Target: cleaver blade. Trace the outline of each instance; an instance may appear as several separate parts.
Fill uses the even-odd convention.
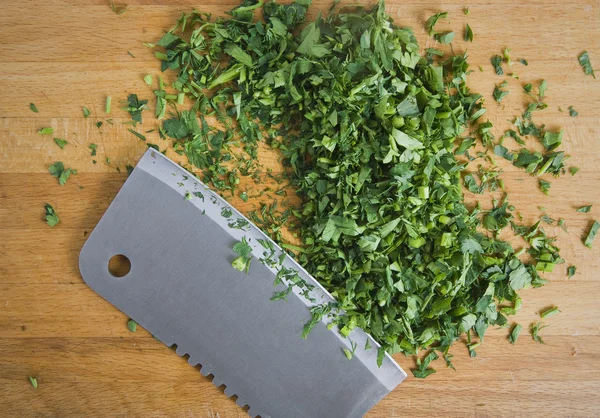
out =
[[[361,417],[405,378],[406,374],[386,352],[381,367],[377,366],[378,343],[358,327],[346,338],[340,334],[335,326],[328,330],[326,317],[303,339],[301,335],[305,323],[311,319],[310,306],[335,302],[334,298],[289,255],[280,256],[283,252],[272,240],[234,208],[190,173],[157,151],[149,149],[139,162],[87,240],[80,253],[79,266],[83,279],[93,290],[146,329],[167,346],[175,345],[178,356],[189,355],[188,362],[194,366],[200,364],[203,376],[212,375],[215,386],[226,385],[225,396],[237,395],[238,406],[249,406],[248,414],[252,416],[286,418],[346,418]],[[295,287],[285,300],[270,301],[274,292],[286,289],[283,285],[274,286],[275,277],[281,266],[295,271],[312,289],[307,296]],[[237,256],[231,248],[244,237],[252,248],[253,259],[248,274],[234,269],[231,264]],[[124,277],[113,277],[107,265],[114,255],[124,255],[132,265]],[[265,243],[273,250],[277,265],[260,262],[265,256]],[[343,349],[352,350],[352,341],[357,347],[351,359],[345,357]],[[364,349],[368,340],[372,349]]]

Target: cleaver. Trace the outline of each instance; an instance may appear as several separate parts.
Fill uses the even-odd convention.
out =
[[[334,298],[291,257],[238,211],[189,172],[157,151],[149,149],[139,162],[85,243],[80,253],[79,266],[83,279],[93,290],[146,329],[167,346],[175,346],[178,356],[189,355],[188,364],[201,366],[200,374],[213,377],[212,382],[218,387],[225,384],[225,396],[237,395],[236,404],[247,407],[250,417],[303,418],[348,418],[361,417],[405,378],[406,374],[386,352],[379,368],[377,364],[378,344],[361,329],[356,328],[345,338],[335,326],[327,327],[329,321],[326,315],[305,338],[301,337],[304,326],[311,318],[310,307],[335,303]],[[275,292],[287,288],[288,283],[273,285],[281,268],[298,273],[305,286],[295,286],[284,300],[270,300]],[[242,240],[252,247],[250,268],[247,273],[233,269],[232,262],[238,257],[231,248]],[[109,269],[109,261],[116,256],[129,262],[127,275],[117,274]],[[265,262],[265,258],[276,259],[277,263]]]

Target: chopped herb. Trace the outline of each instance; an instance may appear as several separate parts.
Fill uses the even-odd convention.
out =
[[[465,26],[464,40],[468,42],[473,42],[473,33],[471,28],[468,23]]]
[[[436,373],[436,370],[432,368],[428,368],[429,364],[433,361],[439,358],[437,354],[433,349],[425,357],[423,360],[417,358],[417,364],[418,368],[411,370],[413,374],[416,378],[425,378],[430,375]]]
[[[65,170],[64,164],[59,161],[49,166],[49,171],[51,175],[57,178],[59,183],[61,186],[65,185],[71,174],[75,174],[78,172],[70,168]]]
[[[134,167],[130,165],[126,165],[126,169],[128,176],[133,172],[134,168]]]
[[[469,15],[469,7],[465,7],[463,10],[464,15]]]
[[[490,120],[481,121],[486,112],[482,96],[466,87],[470,71],[466,54],[447,53],[429,47],[422,56],[412,31],[393,25],[381,2],[372,8],[342,8],[322,17],[319,23],[304,21],[309,1],[299,0],[288,5],[256,3],[230,11],[232,17],[215,20],[195,10],[185,15],[156,44],[162,71],[174,70],[173,94],[167,94],[159,77],[156,110],[161,135],[175,139],[174,149],[199,171],[202,180],[218,191],[239,195],[240,175],[262,182],[256,160],[259,141],[281,151],[285,166],[290,168],[285,178],[271,175],[274,180],[290,181],[301,201],[297,208],[286,207],[280,200],[260,204],[248,216],[296,257],[297,261],[340,301],[340,307],[315,303],[301,336],[305,337],[326,315],[343,335],[360,326],[382,345],[376,356],[380,366],[386,353],[412,355],[436,347],[450,366],[449,347],[467,334],[469,354],[474,357],[488,327],[506,325],[511,311],[499,303],[507,301],[519,306],[518,290],[545,284],[540,274],[563,262],[551,236],[547,237],[538,223],[531,227],[514,224],[513,209],[506,201],[496,202],[490,211],[465,206],[462,182],[467,190],[502,190],[501,170],[494,167],[492,150],[535,176],[564,172],[564,151],[533,152],[523,148],[512,154],[501,142],[507,135],[523,146],[523,137],[531,135],[543,141],[545,128],[533,123],[531,114],[546,107],[534,101],[497,143]],[[531,247],[518,252],[496,236],[509,224]],[[251,246],[241,246],[232,266],[246,272],[251,259]],[[448,43],[453,35],[437,33],[435,24],[448,13],[441,13],[427,20],[427,33]],[[178,109],[165,118],[167,102],[174,105],[184,92],[192,108]],[[464,173],[466,163],[455,158],[474,159],[470,152],[486,163],[475,172]],[[418,378],[434,372],[427,366],[438,355],[429,353],[415,372]],[[282,228],[293,224],[292,233],[302,241],[292,245],[283,241]],[[503,60],[511,64],[509,52],[492,60],[498,75],[503,75]],[[285,284],[273,297],[282,300],[291,292],[289,279]],[[488,153],[471,151],[477,136]],[[548,147],[558,146],[554,136],[546,138]],[[473,138],[463,138],[470,125],[474,128]],[[206,115],[217,118],[218,126],[209,125]],[[532,261],[521,262],[522,251],[527,251]],[[188,30],[191,21],[197,24],[195,31]],[[481,225],[493,233],[481,233]],[[479,340],[470,340],[473,331]]]
[[[494,55],[491,59],[491,63],[493,66],[496,74],[498,75],[502,75],[505,73],[504,72],[501,65],[502,63],[502,57],[499,55]]]
[[[151,86],[153,82],[153,78],[151,74],[147,74],[144,78],[144,82],[149,86]]]
[[[425,28],[427,31],[429,36],[433,36],[439,32],[434,31],[434,27],[439,19],[443,19],[447,18],[448,14],[448,12],[440,12],[442,13],[437,13],[432,16],[427,20],[425,24]]]
[[[520,333],[522,329],[522,326],[519,324],[515,324],[513,328],[510,333],[509,338],[509,342],[514,345],[517,341]]]
[[[98,121],[97,123],[96,121],[96,127],[99,129],[102,127],[103,123],[102,121]]]
[[[249,201],[248,200],[248,197],[247,192],[241,192],[239,195],[240,198],[245,202]]]
[[[105,107],[105,113],[108,114],[110,113],[111,109],[111,103],[112,99],[111,96],[107,96],[106,98]]]
[[[53,128],[49,127],[45,127],[38,130],[38,134],[45,135],[52,135],[54,132]]]
[[[558,224],[558,226],[562,228],[565,232],[569,232],[567,231],[567,227],[564,219],[559,219]]]
[[[135,333],[137,329],[137,322],[132,319],[129,319],[127,323],[128,328],[130,332]]]
[[[540,313],[540,317],[543,319],[557,314],[561,312],[558,308],[559,307],[554,306],[554,307],[548,309]]]
[[[53,139],[57,146],[58,145],[61,149],[65,149],[63,148],[69,143],[65,140],[60,138],[55,138]]]
[[[567,272],[568,278],[570,278],[574,276],[576,272],[577,268],[576,266],[572,265],[567,268]]]
[[[50,204],[46,203],[45,206],[45,219],[48,225],[52,227],[59,223],[59,219],[54,209]]]
[[[450,44],[453,40],[455,36],[455,32],[449,31],[447,32],[439,33],[435,35],[435,39],[439,42],[443,44]]]
[[[30,383],[36,390],[38,387],[38,383],[37,378],[30,376],[28,376]]]
[[[82,109],[83,114],[84,118],[88,118],[90,116],[91,112],[88,108],[84,106]]]
[[[532,90],[532,85],[533,84],[529,83],[523,86],[524,91],[528,94],[530,94]]]
[[[544,181],[546,180],[539,179],[539,187],[542,192],[546,195],[550,194],[549,193],[549,190],[551,186],[551,183],[548,181]]]
[[[137,132],[130,128],[130,129],[127,130],[130,132],[140,139],[144,141],[146,141],[146,137],[140,133]]]
[[[149,109],[147,105],[148,100],[139,100],[137,94],[130,94],[127,99],[127,103],[128,105],[126,109],[130,114],[135,125],[138,123],[142,123],[142,111]]]
[[[39,111],[34,103],[30,103],[29,106],[30,110],[34,112],[35,113],[39,113]]]
[[[147,147],[150,148],[155,149],[155,150],[160,152],[159,146],[156,144],[150,143],[146,143]]]
[[[531,325],[530,332],[532,336],[533,340],[539,343],[544,344],[544,342],[542,338],[539,334],[539,332],[543,329],[548,327],[548,325],[542,325],[541,321],[536,323],[532,324]]]
[[[137,58],[129,51],[127,51],[127,54],[131,56],[133,58]]]
[[[569,109],[569,114],[571,117],[575,117],[578,116],[578,112],[572,107],[574,106],[569,106],[568,111]]]
[[[356,351],[357,347],[357,343],[350,341],[351,345],[351,349],[345,348],[343,348],[343,351],[347,358],[350,360],[352,359]]]
[[[509,94],[509,93],[510,92],[500,89],[505,87],[509,84],[508,83],[505,79],[501,84],[495,86],[493,93],[493,96],[496,102],[501,103],[501,102],[505,96]]]
[[[546,80],[542,80],[539,85],[538,87],[539,97],[540,99],[544,98],[546,90],[547,90],[547,84]]]
[[[97,155],[97,151],[98,145],[93,143],[88,146],[90,150],[91,156],[95,156]]]
[[[528,61],[524,59],[518,59],[518,61],[522,64],[526,66],[528,66]]]
[[[576,212],[583,213],[589,213],[593,205],[585,205],[587,206],[583,206],[576,209]]]
[[[584,242],[585,246],[592,249],[592,245],[596,235],[600,229],[600,224],[598,221],[594,221],[586,238]]]
[[[232,263],[232,267],[240,271],[248,273],[252,257],[252,248],[249,244],[245,236],[243,236],[241,241],[235,244],[232,249],[239,257],[235,259]]]
[[[573,177],[580,169],[577,167],[573,166],[569,168],[569,171]]]
[[[578,60],[586,75],[592,75],[594,79],[596,78],[594,72],[594,71],[590,62],[589,56],[587,51],[584,51],[579,55]]]
[[[503,52],[503,60],[508,64],[506,65],[512,66],[513,64],[510,54],[511,49],[509,48],[505,48]]]

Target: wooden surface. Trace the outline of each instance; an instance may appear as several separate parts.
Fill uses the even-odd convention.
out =
[[[180,11],[194,7],[220,14],[237,3],[233,1],[144,0],[129,4],[129,11],[119,17],[113,13],[105,0],[4,2],[0,16],[0,252],[0,416],[50,416],[239,417],[246,413],[177,355],[142,330],[132,333],[126,327],[127,318],[82,283],[77,264],[79,250],[125,180],[125,164],[134,165],[147,146],[127,131],[127,114],[119,109],[119,102],[132,92],[149,99],[152,93],[142,80],[145,73],[158,74],[158,63],[141,42],[155,42],[174,22]],[[469,358],[463,345],[454,346],[456,373],[438,364],[438,373],[423,381],[411,377],[371,411],[367,417],[436,416],[600,416],[600,237],[591,251],[580,242],[593,217],[600,220],[600,81],[583,74],[576,56],[586,48],[600,75],[600,2],[587,0],[473,1],[468,2],[412,1],[388,1],[387,8],[398,24],[414,27],[422,46],[431,46],[422,29],[424,20],[436,11],[450,11],[450,22],[440,25],[457,30],[455,50],[463,50],[462,27],[469,21],[476,41],[468,46],[473,73],[468,84],[488,97],[489,114],[498,132],[524,107],[520,84],[547,79],[549,109],[536,115],[537,120],[565,130],[563,149],[572,156],[568,163],[582,168],[575,177],[567,175],[553,182],[549,198],[539,192],[536,180],[507,165],[504,177],[510,200],[528,221],[540,215],[539,205],[545,207],[550,217],[566,219],[569,233],[550,227],[546,231],[556,234],[565,259],[579,268],[575,278],[565,279],[565,264],[549,277],[552,281],[542,289],[523,291],[524,307],[516,319],[527,328],[542,309],[556,303],[563,313],[544,321],[551,326],[542,332],[547,345],[536,344],[525,330],[515,347],[506,342],[507,329],[490,330],[475,359]],[[490,98],[494,85],[503,79],[494,75],[488,58],[509,46],[514,58],[528,58],[530,66],[514,65],[520,80],[510,79],[510,94],[499,108]],[[48,173],[47,166],[58,160],[79,171],[63,188]],[[62,222],[52,229],[42,221],[44,202],[52,203]],[[48,137],[35,134],[43,126],[53,126],[56,135],[70,141],[63,152]],[[104,103],[106,95],[112,95],[114,126],[95,127],[96,120],[105,120]],[[415,359],[396,356],[399,363],[408,371]],[[576,206],[595,204],[590,214],[575,213]],[[148,111],[143,129],[152,129],[156,124]],[[88,144],[98,143],[98,157],[90,157]],[[39,389],[31,387],[26,376],[38,376]],[[264,166],[278,168],[274,157],[264,159]],[[566,110],[572,104],[580,115],[572,119]],[[82,105],[92,110],[90,119],[82,118]],[[252,209],[250,203],[232,202],[242,210]],[[167,147],[151,132],[148,141]],[[41,112],[32,114],[27,105],[34,102]],[[464,16],[461,9],[468,4],[471,14]],[[323,9],[330,3],[318,0],[317,5]]]

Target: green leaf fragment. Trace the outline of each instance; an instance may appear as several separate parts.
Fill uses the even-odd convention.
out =
[[[583,69],[585,74],[588,75],[592,75],[594,79],[596,78],[594,72],[594,71],[590,62],[589,55],[587,51],[583,51],[579,56],[578,59],[580,64]]]
[[[465,27],[464,40],[468,42],[473,42],[473,32],[471,28],[468,23],[464,25],[466,26]]]
[[[88,108],[84,106],[82,109],[83,114],[84,118],[88,118],[90,116],[91,112]]]
[[[67,141],[61,138],[54,138],[53,140],[56,144],[57,145],[62,149],[64,149],[64,148],[68,143]]]
[[[567,268],[567,274],[568,278],[570,278],[574,276],[576,272],[577,268],[576,266],[572,265]]]
[[[38,387],[38,383],[37,378],[30,376],[28,376],[30,383],[36,390]]]
[[[52,227],[59,223],[59,219],[54,209],[50,204],[46,203],[45,206],[45,219],[48,225]]]
[[[576,209],[576,212],[581,213],[589,213],[593,205],[585,205],[587,206],[582,206]]]
[[[540,317],[543,319],[557,314],[561,312],[558,308],[559,307],[554,306],[554,307],[548,309],[540,313]]]
[[[509,342],[514,345],[517,341],[520,334],[522,330],[522,326],[519,324],[515,324],[510,333],[509,338]]]
[[[587,236],[584,241],[584,245],[589,248],[591,249],[594,240],[596,235],[600,229],[600,224],[598,221],[594,221]]]
[[[127,323],[128,328],[130,332],[135,333],[137,329],[137,322],[132,319],[129,319]]]
[[[541,344],[545,344],[542,338],[539,334],[540,331],[549,326],[547,325],[542,325],[541,321],[536,323],[532,323],[530,328],[530,332],[533,340]]]
[[[39,111],[34,103],[30,103],[29,106],[30,110],[34,112],[35,113],[39,113]]]
[[[571,117],[575,117],[578,116],[578,112],[572,107],[574,106],[569,106],[568,111],[569,109],[569,114]]]
[[[49,127],[45,127],[38,130],[38,134],[45,135],[52,135],[54,132],[53,128]]]

